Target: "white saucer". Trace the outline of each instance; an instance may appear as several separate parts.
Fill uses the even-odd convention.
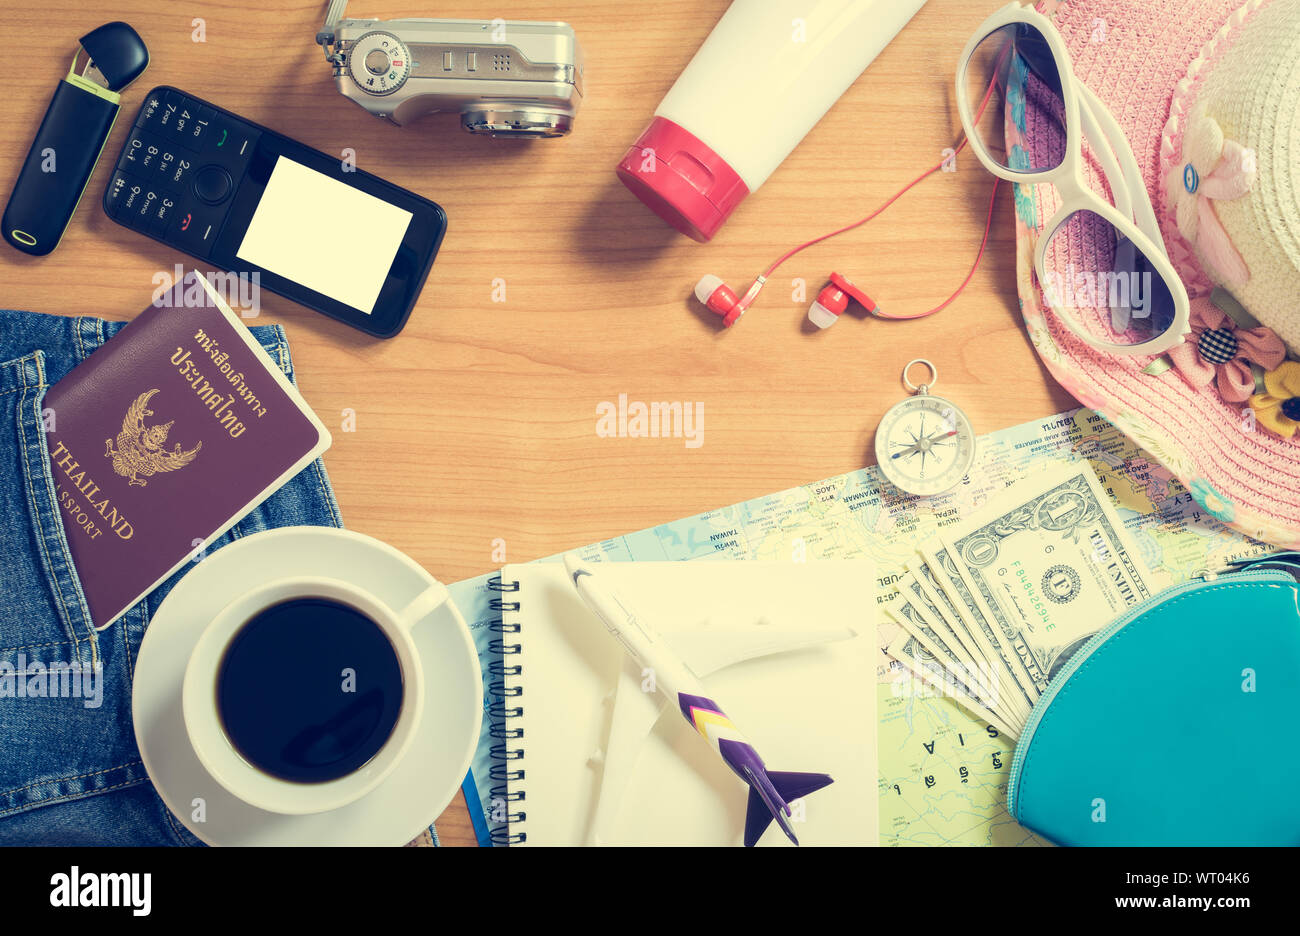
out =
[[[235,798],[204,770],[191,747],[182,717],[181,690],[186,663],[203,628],[225,604],[240,594],[281,577],[300,575],[333,577],[363,585],[391,607],[401,608],[431,588],[446,589],[413,560],[378,540],[344,529],[303,526],[256,533],[212,553],[180,580],[154,615],[142,643],[134,674],[133,703],[135,734],[145,768],[166,805],[194,835],[210,845],[268,846],[291,845],[402,845],[420,835],[451,801],[468,771],[482,725],[482,676],[473,640],[462,617],[448,596],[412,630],[425,674],[426,705],[415,744],[389,776],[370,794],[340,809],[324,813],[294,816],[266,812]],[[206,821],[194,820],[201,799]]]

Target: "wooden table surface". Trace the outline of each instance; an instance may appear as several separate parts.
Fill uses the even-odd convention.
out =
[[[963,280],[977,252],[992,178],[966,153],[954,173],[936,174],[870,225],[806,252],[781,269],[737,328],[723,333],[689,298],[699,276],[714,271],[740,290],[785,249],[864,215],[943,155],[960,133],[952,95],[955,60],[970,33],[1002,0],[932,0],[708,246],[672,233],[621,186],[612,170],[723,11],[728,0],[526,0],[352,1],[350,15],[567,19],[586,51],[586,97],[569,138],[523,143],[470,136],[451,115],[433,115],[401,129],[378,121],[337,93],[315,37],[326,3],[313,0],[119,0],[110,11],[74,0],[7,0],[0,22],[0,48],[23,51],[0,113],[0,188],[8,190],[79,37],[111,16],[134,24],[152,50],[149,71],[123,94],[124,114],[134,114],[149,87],[169,83],[329,153],[354,148],[359,166],[442,204],[450,230],[409,323],[397,339],[376,341],[264,290],[258,322],[282,322],[289,333],[300,387],[335,438],[325,458],[347,526],[391,543],[447,583],[480,574],[509,561],[524,561],[863,467],[879,416],[903,396],[898,371],[912,357],[929,357],[941,370],[939,389],[967,410],[981,433],[1067,410],[1073,402],[1045,373],[1025,338],[1017,310],[1011,192],[1000,193],[990,251],[965,296],[938,316],[905,324],[849,317],[822,334],[805,328],[805,309],[832,271],[844,272],[895,313],[932,308]],[[128,320],[149,302],[156,276],[189,258],[110,222],[98,203],[128,128],[121,120],[60,247],[41,259],[0,246],[0,307]],[[596,406],[622,394],[634,401],[687,401],[703,407],[703,445],[692,450],[680,439],[605,439],[596,434]],[[468,818],[459,796],[437,822],[444,844],[473,844]],[[355,412],[355,432],[342,431],[348,410]]]

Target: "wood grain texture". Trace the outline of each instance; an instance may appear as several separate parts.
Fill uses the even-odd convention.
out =
[[[713,271],[740,289],[784,249],[864,215],[941,156],[960,131],[951,93],[956,59],[969,34],[1000,0],[932,0],[757,194],[750,196],[709,246],[674,234],[621,187],[612,169],[725,8],[728,0],[503,0],[425,4],[352,0],[352,15],[566,19],[574,25],[587,54],[586,98],[570,138],[529,143],[473,138],[442,114],[400,129],[380,122],[337,94],[315,37],[324,1],[119,0],[110,14],[134,24],[151,48],[152,66],[124,95],[124,115],[133,115],[149,87],[169,83],[332,154],[352,147],[360,167],[442,203],[450,218],[449,232],[411,321],[396,340],[376,341],[266,292],[258,322],[282,322],[289,332],[300,387],[336,439],[326,459],[347,526],[388,541],[449,583],[493,569],[493,540],[504,539],[509,561],[524,561],[855,469],[869,463],[874,426],[903,393],[898,371],[909,358],[927,356],[941,369],[939,391],[963,405],[983,433],[1070,408],[1070,397],[1046,375],[1025,338],[1017,310],[1011,192],[1001,191],[988,256],[962,300],[919,323],[894,323],[848,317],[826,333],[805,328],[805,309],[832,270],[848,274],[893,312],[930,309],[960,284],[976,254],[992,179],[965,153],[955,173],[934,175],[869,226],[806,252],[782,269],[737,328],[724,334],[687,299],[698,276]],[[59,249],[40,260],[0,249],[1,304],[14,308],[128,320],[148,302],[156,275],[187,258],[109,221],[97,205],[128,129],[122,120]],[[7,0],[0,22],[0,47],[22,50],[23,82],[11,83],[0,111],[0,176],[14,177],[78,37],[110,16],[77,0]],[[704,445],[691,451],[680,439],[608,439],[596,435],[596,406],[626,393],[631,400],[702,403]],[[458,797],[437,824],[445,844],[473,844],[467,815]],[[206,42],[191,41],[195,17],[205,20]],[[793,302],[794,278],[805,279],[808,298]],[[347,409],[356,412],[356,432],[340,431]],[[493,281],[504,281],[507,301],[493,302]]]

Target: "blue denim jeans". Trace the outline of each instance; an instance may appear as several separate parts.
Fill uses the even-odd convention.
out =
[[[200,843],[166,808],[147,777],[134,737],[131,715],[132,675],[142,638],[152,614],[186,569],[178,572],[105,630],[93,628],[67,546],[42,431],[42,403],[46,390],[97,349],[126,323],[0,310],[0,671],[32,671],[34,664],[103,664],[98,697],[32,697],[0,694],[0,844],[171,845]],[[262,529],[292,525],[343,525],[322,461],[316,460],[214,543],[210,551]],[[285,333],[279,325],[254,327],[250,331],[292,382],[293,370]]]

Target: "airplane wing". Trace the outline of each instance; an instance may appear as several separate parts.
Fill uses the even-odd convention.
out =
[[[701,679],[728,666],[747,660],[853,638],[857,632],[847,627],[816,629],[787,629],[763,621],[752,626],[740,628],[726,628],[704,627],[686,632],[672,634],[666,638],[682,661]]]
[[[632,777],[638,753],[664,709],[667,699],[661,692],[642,692],[640,667],[629,657],[625,656],[619,678],[614,691],[613,706],[603,756],[603,767],[590,829],[589,844],[606,844],[612,841],[611,835],[614,822],[617,818],[625,790]]]
[[[590,828],[589,844],[605,844],[612,841],[613,825],[619,814],[624,793],[632,777],[638,753],[653,729],[668,701],[659,691],[644,691],[640,667],[629,657],[625,657],[614,692],[613,705],[603,756],[602,774]],[[850,627],[790,630],[761,622],[745,628],[701,628],[667,638],[683,662],[700,678],[742,661],[851,638],[857,635]]]

